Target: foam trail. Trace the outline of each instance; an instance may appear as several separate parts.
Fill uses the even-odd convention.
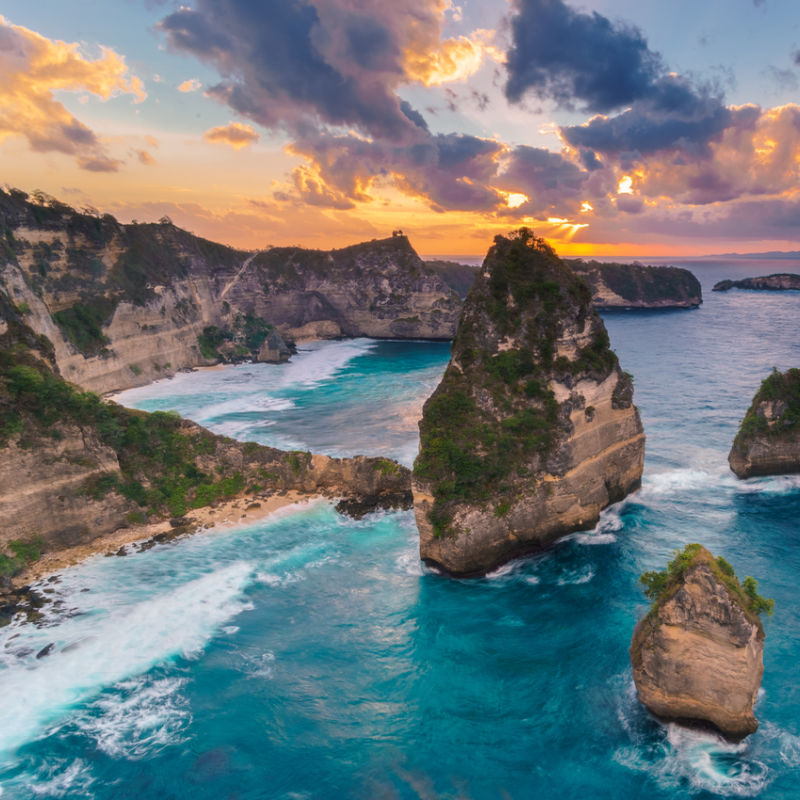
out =
[[[6,656],[6,668],[0,671],[0,705],[3,709],[3,724],[0,728],[0,753],[8,753],[39,734],[45,725],[59,717],[70,707],[91,697],[101,689],[148,670],[154,665],[176,655],[190,656],[199,652],[216,631],[245,607],[240,595],[251,578],[251,566],[237,563],[183,585],[158,597],[109,611],[76,618],[45,631],[55,640],[55,652],[39,661],[29,652],[12,662]],[[13,645],[25,645],[24,632]]]

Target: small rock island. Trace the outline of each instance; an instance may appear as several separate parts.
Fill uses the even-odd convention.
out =
[[[702,289],[699,280],[687,269],[670,266],[648,266],[637,263],[604,263],[593,260],[567,259],[567,263],[573,271],[588,283],[592,292],[594,305],[598,308],[656,309],[685,308],[695,308],[702,304]]]
[[[754,732],[758,726],[753,709],[763,673],[763,649],[765,636],[759,613],[771,614],[774,602],[758,595],[756,581],[749,577],[740,583],[729,563],[722,557],[716,558],[700,544],[692,544],[677,552],[665,571],[646,572],[640,579],[653,606],[636,627],[630,649],[634,680],[640,702],[658,718],[717,730],[730,740],[737,741]]]
[[[800,290],[800,275],[788,273],[779,273],[766,276],[762,276],[738,280],[724,280],[715,284],[712,290],[716,292],[725,291],[736,288],[740,289],[781,291],[790,290]]]
[[[800,472],[800,369],[792,368],[783,373],[775,370],[763,381],[742,421],[728,458],[732,470],[739,478]]]
[[[443,379],[425,405],[420,426],[420,450],[414,466],[413,490],[422,559],[457,577],[479,575],[516,556],[545,547],[564,534],[596,525],[601,510],[639,487],[643,465],[645,436],[633,398],[632,377],[621,370],[603,323],[593,307],[589,288],[544,241],[524,228],[509,237],[497,237],[466,300]]]

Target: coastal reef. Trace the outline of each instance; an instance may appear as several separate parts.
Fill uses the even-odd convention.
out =
[[[0,578],[18,571],[43,550],[58,550],[89,541],[118,529],[161,520],[180,519],[195,509],[240,496],[266,496],[292,490],[305,494],[343,498],[342,510],[356,509],[359,514],[377,507],[411,506],[410,470],[386,458],[332,458],[300,451],[287,452],[217,435],[170,412],[149,413],[127,409],[61,379],[52,344],[26,324],[27,316],[0,291]]]
[[[749,577],[740,584],[729,562],[720,557],[716,558],[698,543],[677,552],[665,571],[645,573],[640,579],[653,606],[636,627],[630,649],[634,680],[640,702],[659,719],[716,729],[731,740],[739,740],[755,731],[759,725],[752,711],[763,674],[764,630],[758,614],[772,612],[773,602],[758,595],[756,581]]]
[[[640,264],[604,263],[593,260],[567,259],[567,263],[573,271],[587,282],[591,289],[595,308],[632,308],[643,309],[694,308],[702,304],[702,291],[700,282],[689,270],[670,266],[645,266]]]
[[[775,369],[762,383],[742,421],[728,458],[731,469],[739,478],[800,472],[800,369],[792,368],[783,373]]]
[[[293,339],[352,336],[451,339],[461,306],[460,297],[435,270],[426,266],[403,234],[331,251],[284,248],[247,252],[205,240],[175,226],[166,216],[156,223],[121,224],[109,214],[77,210],[45,194],[0,189],[0,286],[24,315],[29,327],[50,339],[61,376],[87,390],[104,393],[141,385],[187,368],[246,359],[280,361],[290,356]]]
[[[766,276],[761,276],[739,280],[724,280],[715,284],[712,291],[727,291],[733,288],[755,290],[775,290],[779,291],[792,290],[800,290],[800,275],[788,273],[779,273]]]
[[[448,366],[438,387],[425,404],[420,425],[420,447],[413,473],[414,504],[422,559],[456,576],[480,575],[518,555],[546,546],[565,533],[595,526],[601,510],[640,486],[645,438],[633,397],[633,378],[621,370],[603,323],[591,304],[591,292],[545,242],[524,228],[509,237],[497,237],[464,304]]]

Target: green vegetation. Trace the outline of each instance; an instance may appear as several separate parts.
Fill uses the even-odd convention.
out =
[[[420,429],[420,453],[414,466],[416,477],[430,485],[435,502],[430,517],[436,536],[451,533],[452,513],[457,502],[484,504],[496,499],[499,517],[509,512],[513,498],[512,482],[529,473],[531,463],[543,464],[560,431],[559,406],[549,386],[550,379],[588,373],[602,381],[618,365],[601,322],[591,343],[572,360],[555,357],[556,344],[564,319],[575,320],[580,329],[591,313],[591,293],[544,241],[524,228],[509,237],[497,237],[486,262],[490,269],[489,279],[479,278],[468,297],[452,350],[453,358],[438,388],[425,404]],[[490,334],[514,342],[511,348],[495,353],[487,343]]]
[[[774,368],[772,372],[762,383],[742,421],[734,444],[742,444],[742,439],[756,435],[775,436],[785,433],[800,430],[800,369],[792,368],[783,373]],[[778,414],[769,420],[764,414],[760,405],[765,402],[773,403]]]
[[[592,260],[587,262],[579,259],[566,260],[571,268],[580,274],[586,274],[586,278],[592,283],[596,282],[591,273],[596,272],[612,292],[631,302],[656,302],[668,300],[678,303],[694,299],[700,300],[702,291],[700,283],[690,271],[682,268],[645,266],[641,264],[604,263]]]
[[[0,577],[12,577],[19,573],[28,565],[38,561],[41,556],[43,548],[43,540],[39,537],[34,537],[28,540],[13,540],[7,543],[5,553],[0,552]]]
[[[771,615],[774,608],[774,601],[760,596],[757,591],[757,581],[748,575],[741,584],[735,574],[733,567],[722,557],[715,558],[699,544],[687,544],[683,551],[676,549],[666,569],[661,571],[649,571],[642,574],[639,580],[648,599],[654,603],[651,614],[680,588],[684,574],[692,567],[700,563],[705,563],[719,580],[724,584],[746,612],[755,617],[763,613]]]
[[[204,358],[211,360],[237,361],[243,358],[256,357],[258,353],[274,327],[261,318],[248,313],[244,315],[240,314],[236,316],[230,328],[220,328],[216,326],[206,326],[198,338],[199,349]]]
[[[89,304],[77,303],[71,307],[54,313],[53,318],[65,336],[75,348],[85,356],[92,356],[105,353],[110,340],[103,332],[103,325],[109,323],[118,301],[102,297],[97,297]]]

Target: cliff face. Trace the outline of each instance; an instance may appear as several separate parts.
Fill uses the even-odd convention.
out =
[[[714,726],[730,739],[738,740],[755,731],[758,725],[753,709],[763,673],[764,630],[757,616],[748,606],[749,600],[729,566],[698,545],[690,545],[678,559],[684,559],[682,570],[660,594],[653,609],[636,627],[630,649],[634,679],[640,701],[655,715],[663,719]]]
[[[244,357],[258,358],[273,327],[296,337],[372,336],[394,338],[451,338],[461,301],[445,282],[421,261],[405,237],[399,236],[328,252],[279,247],[254,254],[219,245],[184,232],[165,219],[157,224],[120,225],[113,217],[80,213],[50,198],[29,199],[22,191],[0,192],[0,285],[26,316],[27,324],[53,342],[57,366],[67,379],[95,392],[109,392],[149,382],[184,368]],[[280,358],[285,346],[275,341],[270,356]]]
[[[775,371],[764,380],[744,418],[733,444],[728,458],[731,468],[739,478],[800,472],[800,369],[793,368],[784,373]]]
[[[713,291],[727,291],[734,288],[756,290],[800,290],[800,275],[784,273],[766,276],[762,276],[739,280],[724,280],[717,283],[713,286]]]
[[[389,459],[360,457],[339,459],[302,452],[288,452],[220,437],[173,414],[132,411],[78,389],[58,377],[51,343],[33,332],[16,306],[0,290],[0,579],[17,565],[13,554],[19,551],[56,550],[89,541],[124,526],[183,516],[192,509],[244,494],[269,494],[285,490],[345,498],[344,511],[356,506],[359,513],[377,507],[411,505],[410,471]]]
[[[644,434],[633,400],[632,379],[620,369],[603,324],[592,307],[590,292],[546,244],[524,229],[511,239],[498,236],[465,303],[448,367],[438,388],[425,404],[420,425],[420,451],[414,466],[413,490],[421,557],[455,575],[480,574],[513,557],[545,546],[567,532],[594,527],[601,509],[639,487],[643,464]]]
[[[702,291],[700,283],[691,272],[683,268],[671,267],[644,266],[639,264],[601,263],[596,261],[568,260],[567,262],[574,272],[588,283],[592,291],[594,305],[599,308],[692,308],[702,304]]]

